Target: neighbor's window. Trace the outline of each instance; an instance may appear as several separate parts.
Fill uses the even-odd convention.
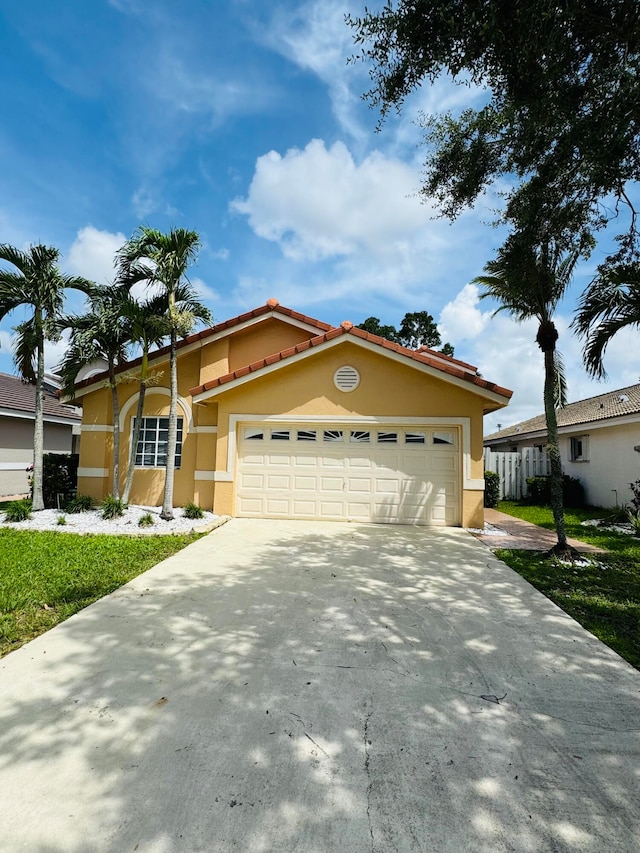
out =
[[[580,461],[583,462],[589,461],[588,448],[588,438],[587,434],[582,436],[570,437],[570,460],[576,462]]]
[[[169,417],[143,417],[141,424],[140,435],[136,450],[135,465],[145,467],[165,467],[167,453]],[[176,468],[180,468],[181,462],[183,431],[183,418],[177,418],[177,438],[175,462]],[[135,429],[135,417],[132,424]]]

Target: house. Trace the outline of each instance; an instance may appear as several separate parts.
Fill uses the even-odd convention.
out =
[[[33,463],[33,440],[35,409],[35,386],[26,383],[18,377],[0,372],[0,496],[28,493],[29,489],[26,468]],[[81,416],[77,408],[61,404],[58,395],[59,385],[54,375],[47,374],[45,378],[43,407],[44,411],[44,452],[76,453],[79,440]]]
[[[579,479],[584,487],[587,503],[596,506],[610,506],[628,503],[632,496],[629,484],[640,478],[640,383],[566,405],[557,412],[560,449],[564,473]],[[486,436],[483,443],[493,451],[518,451],[530,447],[545,447],[547,439],[545,416],[542,414]]]
[[[415,352],[358,329],[350,321],[334,327],[284,307],[271,298],[264,306],[183,339],[178,346],[179,422],[174,499],[177,506],[192,500],[215,513],[236,516],[393,522],[432,525],[481,525],[483,516],[482,416],[506,405],[512,393],[480,377],[473,366],[433,351]],[[76,384],[76,398],[83,410],[78,492],[100,499],[110,491],[113,456],[113,416],[105,372],[85,378]],[[131,502],[155,506],[162,503],[169,403],[168,346],[151,354],[150,363],[157,380],[147,391]],[[118,384],[121,436],[120,471],[124,480],[138,396],[138,384],[134,379]],[[129,378],[139,366],[139,359],[121,367],[120,374]]]

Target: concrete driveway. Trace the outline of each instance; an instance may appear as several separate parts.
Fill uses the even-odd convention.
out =
[[[640,674],[573,622],[466,533],[370,525],[234,520],[0,662],[0,850],[39,853],[230,851],[300,851],[304,853],[415,851],[638,851],[640,839]]]

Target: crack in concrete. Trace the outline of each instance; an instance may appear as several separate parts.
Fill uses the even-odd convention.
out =
[[[367,778],[367,806],[366,811],[371,842],[371,851],[373,852],[375,848],[375,844],[373,828],[371,820],[371,797],[373,784],[370,767],[370,758],[369,747],[371,744],[369,737],[369,723],[373,712],[372,707],[372,700],[370,709],[365,717],[363,738],[365,755],[365,774]]]

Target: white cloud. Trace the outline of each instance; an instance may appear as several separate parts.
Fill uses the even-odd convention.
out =
[[[196,277],[190,279],[191,284],[199,297],[203,300],[214,301],[218,301],[220,297],[216,290],[208,285],[201,279]]]
[[[115,271],[114,266],[115,253],[122,246],[126,239],[123,233],[114,233],[99,230],[91,226],[86,226],[78,231],[78,235],[65,256],[64,267],[65,271],[81,276],[100,283],[106,283],[113,280]]]
[[[323,140],[312,140],[304,150],[291,149],[283,156],[273,151],[259,158],[247,198],[233,201],[232,209],[248,216],[250,225],[258,236],[278,243],[286,257],[296,260],[311,260],[350,255],[365,250],[378,259],[384,257],[401,262],[417,238],[432,245],[439,243],[429,222],[430,210],[415,196],[416,176],[412,168],[399,160],[388,158],[378,152],[372,153],[358,166],[346,146],[339,141],[327,149]]]
[[[266,32],[266,40],[270,47],[295,63],[300,67],[315,74],[327,85],[332,104],[334,114],[342,129],[353,139],[361,143],[366,142],[367,131],[361,126],[356,117],[361,93],[365,86],[367,78],[361,65],[347,65],[348,58],[355,53],[352,30],[345,24],[345,16],[349,5],[342,0],[313,0],[302,5],[292,15],[290,9],[276,14]]]
[[[4,330],[0,330],[0,351],[2,351],[6,354],[13,356],[13,344],[15,336],[13,333]]]
[[[481,312],[478,306],[479,302],[479,288],[473,284],[468,284],[458,293],[455,299],[445,305],[440,315],[439,330],[443,340],[460,342],[464,340],[477,338],[483,331],[487,325],[491,312]]]

